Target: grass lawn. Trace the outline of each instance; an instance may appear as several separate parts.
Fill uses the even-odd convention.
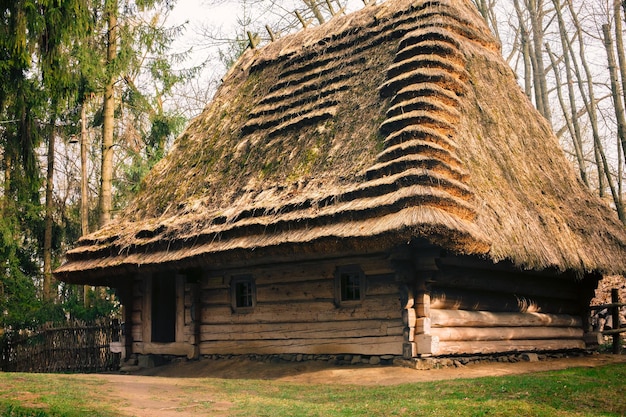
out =
[[[522,375],[406,384],[394,386],[372,387],[337,385],[306,385],[263,380],[219,379],[206,378],[186,379],[185,389],[189,401],[197,392],[210,393],[213,400],[231,403],[226,411],[220,411],[220,416],[459,416],[626,416],[626,363],[593,368],[582,368]],[[65,375],[0,373],[0,416],[117,416],[124,410],[124,406],[98,375]],[[212,415],[209,403],[205,408],[206,415]],[[181,408],[181,416],[186,415]]]

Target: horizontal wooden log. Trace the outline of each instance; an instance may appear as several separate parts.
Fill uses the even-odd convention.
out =
[[[582,317],[562,314],[530,313],[492,312],[486,311],[451,310],[431,309],[430,315],[432,327],[460,327],[464,326],[471,327],[496,327],[519,326],[545,326],[568,327],[582,327]]]
[[[431,309],[431,296],[427,293],[418,293],[414,295],[415,308],[416,313],[417,317],[429,317]]]
[[[602,335],[614,335],[624,333],[626,332],[626,328],[622,328],[618,329],[614,329],[602,331]]]
[[[582,349],[586,348],[583,340],[557,339],[555,340],[521,340],[499,341],[488,341],[482,342],[470,341],[453,341],[439,342],[438,349],[434,354],[439,355],[472,354],[484,354],[531,351],[550,351],[559,350]]]
[[[437,336],[430,335],[424,334],[416,335],[415,339],[416,349],[418,354],[436,354],[439,348],[439,340]]]
[[[329,279],[333,277],[335,266],[329,264],[311,263],[303,264],[281,264],[270,267],[266,266],[261,266],[253,268],[247,268],[217,271],[207,277],[202,289],[223,288],[228,288],[231,276],[248,275],[252,275],[258,285],[268,285],[278,283],[284,284],[293,283],[314,279],[316,280],[325,279]]]
[[[350,320],[322,323],[317,322],[283,323],[246,324],[226,325],[200,325],[200,341],[231,340],[247,341],[254,340],[274,340],[295,338],[300,339],[311,339],[315,344],[314,339],[337,339],[359,337],[402,336],[404,327],[399,320]]]
[[[325,279],[311,279],[298,282],[263,284],[256,283],[258,303],[271,302],[287,302],[334,298],[334,277]],[[399,298],[399,286],[395,281],[394,275],[386,275],[366,276],[366,296],[392,295]],[[226,287],[222,288],[204,289],[201,293],[201,302],[204,304],[223,304],[230,303],[230,288]]]
[[[131,319],[133,324],[138,324],[142,322],[142,312],[140,311],[132,311],[131,315]]]
[[[383,296],[381,297],[366,297],[361,304],[348,307],[336,307],[333,300],[319,300],[307,302],[266,304],[258,303],[252,312],[240,314],[232,312],[230,305],[203,306],[201,314],[201,324],[255,323],[290,322],[323,322],[339,320],[376,319],[396,319],[401,320],[402,311],[399,307],[398,298],[393,296]]]
[[[431,333],[432,323],[431,319],[427,317],[423,317],[416,319],[415,326],[415,332],[418,334],[429,334]]]
[[[512,263],[505,261],[494,263],[487,258],[483,258],[472,255],[454,255],[450,256],[440,257],[437,261],[439,268],[456,267],[465,270],[473,270],[496,271],[503,272],[508,274],[513,273],[519,273],[519,268],[515,267]],[[529,277],[534,276],[544,278],[553,278],[558,279],[558,273],[554,273],[543,271],[528,270],[523,273]]]
[[[200,296],[200,300],[201,304],[230,304],[230,287],[223,287],[225,288],[220,288],[206,289],[201,291]]]
[[[523,274],[516,272],[504,272],[485,270],[474,270],[470,268],[447,267],[440,270],[433,278],[433,285],[451,288],[460,288],[474,290],[483,290],[494,292],[512,293],[528,297],[556,298],[570,300],[576,300],[580,297],[579,282],[566,280],[555,277],[546,277]]]
[[[393,274],[393,270],[386,259],[381,256],[372,256],[371,258],[351,257],[337,260],[313,261],[307,261],[296,263],[273,263],[269,265],[263,265],[252,268],[243,268],[215,271],[206,276],[202,288],[207,288],[227,287],[230,276],[243,275],[253,275],[257,285],[264,285],[294,283],[310,280],[333,279],[337,267],[343,265],[358,265],[366,275],[376,275]]]
[[[583,328],[561,327],[482,327],[478,328],[468,327],[447,327],[430,329],[433,336],[438,336],[440,341],[489,341],[555,339],[583,339]]]
[[[143,340],[143,335],[142,326],[140,325],[133,325],[131,328],[131,336],[133,341],[135,341],[139,342]]]
[[[230,279],[229,277],[225,277],[223,274],[215,275],[209,272],[207,272],[200,281],[199,287],[200,291],[211,289],[228,288]]]
[[[371,296],[392,295],[398,298],[400,297],[400,287],[401,283],[397,281],[395,274],[371,275],[366,275],[366,296]]]
[[[334,298],[334,279],[327,279],[325,280],[303,281],[303,282],[283,284],[259,285],[257,282],[257,303],[272,302],[289,302],[322,299],[329,299]]]
[[[184,355],[189,357],[193,356],[194,349],[192,345],[183,342],[167,343],[157,343],[137,342],[133,342],[133,353],[144,354],[173,355],[180,356]]]
[[[616,307],[626,307],[626,303],[610,303],[606,304],[593,306],[590,307],[591,310],[601,310]]]
[[[397,355],[402,355],[403,340],[401,336],[331,339],[318,339],[314,341],[307,339],[261,340],[243,342],[233,341],[221,341],[203,342],[199,345],[201,354],[299,354],[332,354]]]
[[[569,314],[576,315],[582,310],[582,306],[572,302],[565,300],[518,296],[511,293],[504,293],[470,290],[466,291],[461,289],[433,287],[431,294],[431,308],[436,309],[506,312],[540,312],[558,314]]]
[[[143,307],[143,297],[133,297],[132,302],[131,309],[134,311],[140,311]]]

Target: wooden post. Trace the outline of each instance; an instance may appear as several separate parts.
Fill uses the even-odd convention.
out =
[[[272,42],[274,42],[276,39],[275,35],[269,25],[265,25],[265,27],[269,35]]]
[[[336,13],[330,1],[331,0],[326,0],[326,3],[328,7],[329,11],[333,17]]]
[[[256,47],[259,43],[259,39],[257,34],[254,34],[249,31],[247,31],[247,36],[249,41],[249,45],[250,49],[255,49]]]
[[[621,354],[621,334],[619,331],[621,327],[620,318],[619,311],[620,313],[619,302],[620,304],[618,288],[611,289],[611,303],[615,305],[612,308],[612,326],[613,330],[617,330],[613,335],[613,354]]]
[[[296,16],[302,25],[305,29],[307,28],[308,24],[301,15],[298,11],[296,11],[294,12]]]

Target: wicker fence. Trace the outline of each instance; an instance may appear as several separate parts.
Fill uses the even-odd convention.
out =
[[[120,332],[120,327],[116,319],[109,322],[103,322],[92,325],[86,325],[82,323],[66,323],[61,326],[55,326],[47,325],[35,332],[7,332],[0,336],[0,370],[7,372],[100,372],[119,369],[121,355],[111,352],[110,343],[119,340]]]

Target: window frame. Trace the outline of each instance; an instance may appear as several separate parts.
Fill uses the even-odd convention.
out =
[[[366,276],[362,270],[358,265],[347,265],[343,266],[336,267],[335,274],[334,291],[335,303],[337,307],[354,306],[362,303],[366,296],[367,284]],[[343,279],[347,276],[357,277],[358,281],[358,297],[350,298],[344,298],[347,282]]]
[[[234,313],[248,313],[254,310],[256,306],[256,286],[255,281],[252,275],[240,275],[231,277],[230,285],[231,301],[231,308]],[[238,287],[243,284],[249,285],[249,293],[246,297],[250,297],[250,305],[240,306],[238,302],[241,296],[238,292]]]

